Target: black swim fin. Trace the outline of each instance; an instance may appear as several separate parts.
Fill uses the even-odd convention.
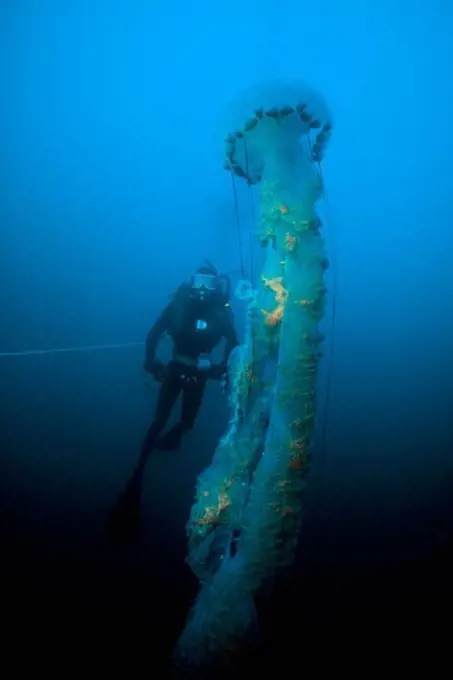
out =
[[[124,544],[137,540],[140,534],[141,524],[141,504],[142,482],[143,476],[140,471],[134,473],[112,511],[107,521],[106,526],[107,535],[112,542]]]

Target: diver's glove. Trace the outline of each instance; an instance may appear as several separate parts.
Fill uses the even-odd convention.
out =
[[[156,381],[161,382],[165,379],[166,373],[166,367],[159,361],[152,361],[152,362],[145,360],[143,367],[145,371],[151,374]]]

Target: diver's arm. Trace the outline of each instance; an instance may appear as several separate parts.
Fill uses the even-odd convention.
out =
[[[170,304],[162,312],[149,332],[146,339],[146,359],[145,363],[149,366],[153,364],[156,360],[156,352],[158,344],[162,336],[167,331]]]

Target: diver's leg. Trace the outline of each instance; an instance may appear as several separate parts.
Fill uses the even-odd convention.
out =
[[[193,428],[197,416],[201,405],[206,383],[205,377],[191,376],[182,383],[183,396],[180,421],[171,428],[167,434],[158,441],[157,446],[160,450],[174,450],[179,449],[181,442],[182,435]]]
[[[165,379],[160,389],[156,409],[154,420],[147,432],[142,447],[142,457],[147,455],[154,447],[157,438],[164,428],[170,416],[176,400],[181,390],[181,383],[177,376],[170,373]]]
[[[108,519],[106,528],[111,538],[116,541],[130,540],[139,536],[141,517],[141,497],[144,471],[150,454],[154,447],[156,439],[166,424],[181,389],[180,381],[176,377],[170,370],[160,388],[154,421],[149,429],[143,442],[138,464]]]
[[[202,377],[198,377],[196,381],[191,380],[185,387],[184,386],[181,410],[180,424],[183,431],[188,431],[193,428],[200,409],[206,386],[206,380],[203,375]]]

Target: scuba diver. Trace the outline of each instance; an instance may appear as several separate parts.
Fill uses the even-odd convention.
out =
[[[179,449],[182,435],[192,429],[198,414],[208,379],[220,380],[226,375],[228,358],[231,352],[238,344],[229,303],[230,288],[228,276],[219,276],[213,265],[208,264],[198,268],[192,276],[191,283],[181,285],[174,298],[164,310],[148,334],[146,345],[146,359],[143,368],[162,384],[160,391],[154,420],[144,440],[142,453],[146,455],[155,447],[161,451]],[[156,359],[156,350],[159,341],[166,332],[173,340],[173,359],[166,367]],[[182,393],[182,404],[180,420],[163,438],[158,439],[170,416],[174,405],[180,393]],[[212,365],[211,353],[223,338],[226,342],[221,363]]]
[[[107,523],[108,534],[115,540],[125,541],[137,536],[140,528],[141,491],[144,472],[149,456],[154,449],[166,451],[179,449],[183,435],[194,427],[208,379],[221,380],[227,375],[227,364],[230,353],[238,344],[232,313],[229,306],[230,282],[228,276],[219,274],[214,266],[206,261],[205,265],[198,268],[192,276],[190,283],[181,284],[173,298],[160,315],[149,332],[146,341],[146,356],[143,369],[153,376],[155,380],[161,383],[154,419],[145,436],[137,466],[119,501],[115,507]],[[158,343],[165,334],[171,337],[173,344],[173,358],[165,367],[156,357]],[[182,392],[182,403],[179,421],[162,437],[160,436],[167,423],[177,399]],[[225,343],[221,362],[216,364],[211,363],[211,353],[223,339]]]

